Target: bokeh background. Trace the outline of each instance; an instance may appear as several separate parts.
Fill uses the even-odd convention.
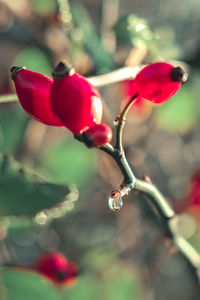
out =
[[[121,183],[122,177],[115,164],[106,154],[95,149],[89,150],[75,139],[67,129],[48,127],[29,118],[16,102],[0,103],[0,152],[10,154],[25,168],[36,173],[61,187],[68,185],[70,190],[65,202],[56,207],[37,212],[44,195],[36,194],[30,199],[21,199],[26,196],[17,192],[24,186],[18,182],[19,176],[11,161],[11,175],[4,182],[3,164],[1,158],[0,197],[0,263],[2,267],[0,289],[1,299],[6,300],[40,299],[99,300],[198,300],[200,293],[194,271],[165,235],[161,220],[147,199],[142,195],[131,193],[127,198],[121,211],[115,213],[108,210],[107,200],[109,193]],[[200,166],[200,106],[199,101],[200,35],[200,0],[147,0],[84,0],[80,1],[72,0],[0,0],[0,95],[16,93],[8,71],[12,65],[25,66],[31,70],[51,76],[51,72],[57,63],[64,59],[71,63],[78,72],[88,77],[106,73],[124,66],[135,66],[161,60],[168,61],[180,61],[185,63],[190,75],[189,80],[175,96],[162,106],[152,106],[148,102],[138,104],[130,111],[124,133],[124,146],[131,165],[136,175],[140,178],[147,174],[169,200],[177,212],[181,213],[180,224],[181,233],[200,251],[200,200],[194,201],[193,175]],[[46,251],[60,251],[79,265],[81,272],[76,284],[59,289],[49,282],[43,282],[39,277],[30,279],[25,272],[20,272],[12,269],[12,265],[32,266],[37,256]],[[130,94],[130,85],[126,82],[119,84],[113,84],[100,89],[104,102],[104,121],[114,129],[113,121]],[[10,187],[11,195],[9,199],[2,191],[5,184]],[[51,191],[56,200],[62,192],[56,189]],[[199,180],[195,186],[195,196],[200,188]],[[20,202],[25,208],[20,212]],[[27,212],[33,215],[28,217]]]

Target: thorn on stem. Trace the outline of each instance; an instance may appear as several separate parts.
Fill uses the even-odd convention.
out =
[[[145,174],[143,177],[143,178],[147,183],[152,184],[152,182],[149,176]]]

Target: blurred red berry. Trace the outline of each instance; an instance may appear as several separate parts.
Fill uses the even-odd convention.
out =
[[[97,123],[100,123],[102,118],[102,101],[99,93],[97,89],[88,82],[86,78],[77,73],[71,68],[67,66],[63,63],[60,63],[56,68],[53,73],[54,78],[54,82],[51,91],[51,100],[52,108],[54,112],[59,118],[64,125],[73,133],[77,135],[82,133]]]
[[[53,112],[51,107],[50,98],[50,93],[53,82],[52,79],[42,74],[28,70],[23,67],[11,67],[11,76],[14,81],[17,95],[22,106],[25,111],[32,117],[38,121],[47,125],[56,126],[63,126],[62,122],[58,118]]]
[[[187,213],[192,216],[195,220],[199,228],[200,224],[200,170],[197,170],[193,175],[191,179],[191,182],[189,187],[189,191],[185,202],[185,206],[182,207],[182,211],[184,211],[184,213]]]
[[[186,73],[179,67],[175,67],[170,64],[163,62],[156,62],[158,63],[153,63],[143,68],[137,75],[135,79],[136,91],[141,97],[146,99],[156,104],[164,103],[180,89],[182,82],[186,81],[187,79]]]
[[[53,252],[51,253],[46,253],[40,256],[37,260],[35,266],[36,271],[43,275],[49,279],[56,284],[61,285],[65,285],[70,283],[76,279],[78,275],[78,269],[77,265],[73,262],[67,260],[67,259],[62,253],[58,252]]]
[[[85,142],[88,147],[99,147],[103,146],[107,143],[111,142],[112,138],[112,129],[106,124],[97,124],[93,126],[90,129],[85,132],[84,133],[85,138]]]
[[[174,208],[177,213],[187,212],[192,215],[196,217],[200,218],[200,170],[198,170],[192,175],[191,180],[185,195],[184,199],[183,199],[179,201],[175,201],[178,202],[174,204]]]
[[[189,201],[192,205],[199,206],[200,206],[200,170],[199,170],[197,171],[196,171],[192,177],[191,182],[190,190],[189,195]]]

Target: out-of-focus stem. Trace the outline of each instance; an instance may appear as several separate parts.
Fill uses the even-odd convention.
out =
[[[179,215],[176,214],[170,205],[167,200],[161,193],[157,187],[151,183],[147,182],[143,180],[136,179],[135,185],[133,189],[146,194],[159,214],[162,221],[166,229],[166,233],[170,235],[174,243],[182,254],[183,254],[190,263],[196,270],[198,278],[200,279],[199,270],[200,272],[200,255],[198,251],[194,249],[194,247],[184,238],[183,238],[179,232],[178,223]]]
[[[7,94],[5,95],[0,95],[0,103],[5,103],[18,101],[17,95],[15,94]]]
[[[140,69],[140,67],[125,67],[120,69],[119,69],[109,73],[88,78],[88,81],[95,86],[98,87],[104,86],[119,82],[130,79],[134,79]]]

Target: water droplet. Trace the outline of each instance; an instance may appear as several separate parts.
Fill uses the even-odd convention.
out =
[[[108,200],[108,202],[109,208],[113,211],[115,211],[120,210],[123,205],[123,202],[121,197],[114,198],[110,196]]]

